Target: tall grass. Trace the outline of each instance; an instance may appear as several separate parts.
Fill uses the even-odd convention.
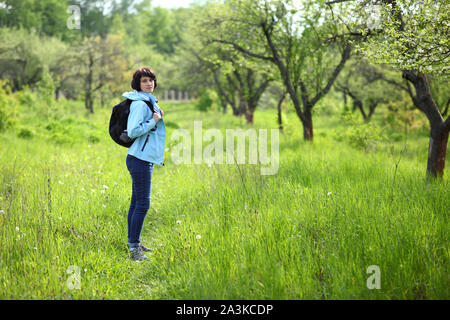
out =
[[[81,114],[66,114],[72,121],[36,120],[29,127],[35,134],[26,140],[13,130],[1,134],[0,213],[0,299],[447,299],[449,295],[448,259],[449,173],[448,165],[442,181],[427,181],[425,177],[427,138],[419,133],[411,133],[405,141],[376,140],[376,148],[359,148],[341,136],[349,127],[336,116],[317,116],[315,120],[315,142],[309,143],[302,141],[300,124],[291,111],[286,115],[285,132],[280,135],[280,164],[278,174],[261,177],[258,165],[174,165],[171,159],[171,133],[177,128],[193,129],[193,120],[202,120],[204,128],[251,128],[240,119],[213,111],[202,114],[188,104],[162,105],[168,127],[164,167],[154,166],[151,206],[144,224],[143,242],[153,248],[149,260],[141,263],[131,261],[126,250],[127,214],[131,192],[131,179],[125,165],[126,150],[114,144],[107,134],[108,110],[98,110],[97,114],[88,118]],[[255,113],[255,128],[276,128],[276,114],[269,109]],[[368,289],[366,282],[370,275],[366,269],[372,265],[379,266],[381,273],[381,289]],[[70,287],[71,265],[79,268],[80,289]],[[55,140],[51,130],[60,130],[67,139]],[[56,125],[46,128],[51,121]]]

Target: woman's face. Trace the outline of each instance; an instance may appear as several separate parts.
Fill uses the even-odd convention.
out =
[[[154,79],[153,81],[150,77],[142,76],[140,80],[140,86],[142,91],[149,93],[153,93],[154,87]]]

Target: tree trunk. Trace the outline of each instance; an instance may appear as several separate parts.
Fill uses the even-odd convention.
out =
[[[85,106],[87,110],[91,113],[94,113],[93,108],[93,103],[92,99],[93,100],[91,95],[90,92],[88,92],[86,93],[85,102]]]
[[[311,141],[313,141],[313,127],[311,110],[308,109],[304,114],[304,120],[302,120],[303,128],[303,132],[304,140]]]
[[[239,94],[239,103],[237,111],[237,115],[240,116],[244,114],[246,114],[246,104],[245,99],[242,94]]]
[[[411,71],[403,71],[403,77],[405,78],[413,84],[416,92],[416,96],[411,96],[417,108],[426,114],[430,124],[430,135],[427,166],[427,174],[433,177],[443,177],[445,165],[446,153],[450,127],[450,117],[448,117],[445,123],[432,96],[428,80],[425,74]]]
[[[344,104],[344,108],[348,107],[347,106],[347,94],[345,90],[342,90]]]
[[[358,99],[354,98],[353,102],[354,106],[353,107],[353,111],[358,108],[362,115],[364,120],[367,120],[367,116],[363,108],[363,102]]]
[[[248,124],[253,124],[254,113],[255,112],[251,110],[247,110],[247,112],[245,114],[246,120]]]
[[[86,87],[85,102],[85,106],[87,110],[91,113],[93,113],[93,104],[92,99],[93,99],[92,95],[93,89],[93,66],[94,64],[92,55],[90,53],[89,58],[89,62]]]
[[[369,120],[371,119],[378,104],[378,102],[372,102],[369,106],[369,113],[367,117],[367,121],[371,121]]]
[[[55,92],[55,100],[59,100],[60,96],[60,87],[56,87]]]
[[[285,93],[283,93],[278,102],[277,109],[278,123],[280,131],[283,131],[282,118],[282,113],[281,106],[283,101],[284,101],[286,95],[286,91]]]
[[[435,126],[431,128],[429,144],[429,148],[427,166],[427,173],[434,177],[438,177],[442,178],[445,166],[446,154],[449,135],[449,131],[444,129],[444,124],[440,126]]]

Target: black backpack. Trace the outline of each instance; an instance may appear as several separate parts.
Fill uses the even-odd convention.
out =
[[[127,134],[127,124],[128,118],[130,111],[130,107],[132,100],[126,99],[113,107],[112,112],[110,119],[109,126],[109,133],[112,139],[118,144],[127,148],[129,148],[135,140],[130,138]],[[149,101],[144,101],[151,110],[154,114],[154,109],[152,103]],[[156,126],[152,130],[152,131],[156,130]]]

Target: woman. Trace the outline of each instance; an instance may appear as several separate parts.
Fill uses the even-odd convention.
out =
[[[159,101],[152,95],[153,91],[157,86],[157,79],[155,73],[149,68],[144,67],[135,71],[130,85],[135,91],[122,94],[126,98],[132,100],[127,125],[127,133],[130,138],[137,138],[128,150],[126,164],[132,179],[132,193],[131,202],[128,214],[128,246],[131,258],[136,261],[140,261],[148,259],[142,252],[151,250],[141,244],[140,240],[144,219],[150,206],[151,185],[153,168],[154,164],[163,165],[163,157],[166,132],[164,123],[162,119],[164,113],[155,102]],[[153,112],[144,101],[151,101],[155,112]]]

